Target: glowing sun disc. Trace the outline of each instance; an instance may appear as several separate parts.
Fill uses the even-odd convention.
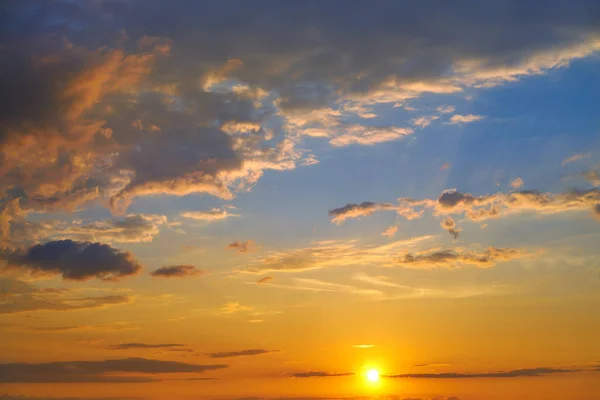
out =
[[[378,371],[374,369],[371,369],[367,371],[366,376],[367,380],[374,383],[374,382],[378,382],[380,377]]]

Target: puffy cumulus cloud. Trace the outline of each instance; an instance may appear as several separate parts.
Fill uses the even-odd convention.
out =
[[[39,363],[10,363],[0,364],[0,382],[7,383],[57,383],[94,382],[143,382],[156,381],[161,374],[186,373],[197,374],[224,368],[228,365],[216,364],[208,365],[190,364],[179,362],[167,361],[139,358],[128,358],[124,359],[114,359],[95,361],[63,361]]]
[[[231,217],[240,216],[237,214],[229,212],[225,209],[218,208],[214,208],[210,210],[200,211],[190,211],[182,212],[180,215],[184,218],[203,221],[212,222],[225,219]]]
[[[198,270],[195,266],[191,265],[177,265],[173,266],[163,266],[155,270],[150,272],[150,275],[154,277],[164,278],[179,277],[197,276],[202,274],[202,271]]]
[[[403,240],[394,241],[383,245],[363,246],[352,240],[344,241],[318,241],[308,247],[278,251],[272,251],[265,256],[254,259],[251,263],[240,267],[240,272],[261,274],[267,271],[297,272],[337,266],[358,265],[380,265],[385,266],[393,264],[393,259],[400,250],[413,247],[433,238],[433,236],[419,236]]]
[[[258,284],[262,284],[267,283],[273,280],[273,277],[269,276],[265,276],[265,277],[259,279],[256,283]]]
[[[488,268],[493,266],[498,262],[504,262],[524,257],[530,254],[524,250],[512,248],[501,248],[489,247],[482,252],[469,251],[464,249],[445,250],[439,249],[413,253],[406,253],[395,260],[397,265],[409,268],[446,268],[461,267],[467,265],[483,268]]]
[[[256,249],[257,245],[254,241],[250,240],[246,241],[235,241],[229,244],[227,247],[232,250],[236,251],[240,253],[247,253],[252,252]]]
[[[411,120],[412,124],[421,128],[424,128],[428,126],[434,121],[440,118],[438,117],[440,116],[422,116]]]
[[[591,156],[591,153],[578,153],[580,154],[575,154],[564,159],[561,164],[564,166],[571,163],[587,158]]]
[[[277,352],[280,350],[256,349],[245,349],[247,350],[232,351],[220,352],[206,353],[207,356],[211,358],[227,358],[245,356],[249,356],[262,355]]]
[[[87,309],[130,303],[133,299],[128,296],[118,295],[110,295],[93,297],[89,296],[76,295],[69,291],[51,288],[40,288],[21,281],[12,279],[0,278],[0,314],[9,314],[23,312],[48,311],[67,311]]]
[[[455,239],[457,239],[461,230],[456,224],[456,222],[450,217],[445,218],[441,223],[441,227],[449,232],[454,238]]]
[[[469,123],[481,120],[485,117],[478,115],[471,114],[465,115],[455,114],[449,119],[449,123],[452,124],[458,124]]]
[[[390,238],[394,236],[398,230],[398,227],[396,226],[389,226],[384,232],[383,231],[381,235],[386,237],[390,237]]]
[[[518,177],[516,177],[510,181],[510,187],[514,189],[518,189],[523,186],[524,182],[522,178]]]
[[[94,278],[105,280],[117,280],[121,278],[137,274],[142,267],[130,252],[116,249],[106,244],[86,242],[79,242],[71,240],[59,240],[35,245],[24,251],[17,250],[11,251],[5,250],[1,255],[6,264],[2,269],[6,271],[14,268],[19,269],[25,269],[33,275],[60,275],[63,279],[82,281]]]
[[[557,374],[563,374],[579,372],[579,369],[567,369],[544,367],[536,367],[538,368],[519,369],[506,371],[490,372],[462,373],[458,372],[436,373],[424,373],[402,374],[384,375],[385,378],[400,378],[423,379],[458,379],[481,378],[508,378],[531,377],[536,377]]]
[[[351,376],[355,375],[355,372],[337,372],[315,371],[306,371],[304,372],[298,372],[289,374],[290,377],[295,378],[303,378],[324,377],[342,377]]]
[[[117,211],[124,211],[135,197],[156,194],[182,195],[199,192],[229,200],[256,183],[267,170],[287,170],[318,161],[300,145],[303,132],[322,130],[334,146],[354,144],[368,145],[397,139],[409,133],[407,128],[377,128],[348,124],[344,118],[374,118],[370,107],[376,103],[403,104],[424,94],[455,94],[468,88],[495,86],[564,66],[600,50],[599,8],[592,0],[577,0],[568,4],[551,0],[541,7],[517,0],[455,5],[429,0],[409,5],[389,1],[376,9],[350,3],[342,10],[335,4],[286,4],[285,8],[246,4],[233,8],[217,2],[207,7],[188,0],[172,5],[134,1],[125,4],[110,2],[34,2],[34,6],[13,2],[3,9],[2,21],[7,27],[0,44],[0,150],[3,156],[0,165],[0,235],[10,236],[9,222],[23,213],[76,209],[100,198]],[[329,109],[330,119],[296,125],[297,115]],[[358,31],[347,25],[348,20],[378,21]],[[328,120],[341,123],[339,134],[332,135]],[[435,29],[431,29],[431,9],[439,10]],[[19,199],[18,210],[12,202]]]
[[[176,349],[181,348],[187,346],[183,344],[163,343],[153,344],[134,342],[129,343],[123,343],[112,345],[107,346],[108,349],[115,350],[121,350],[142,349]]]

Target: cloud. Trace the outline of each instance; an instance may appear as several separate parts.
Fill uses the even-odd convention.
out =
[[[314,371],[307,371],[305,372],[298,372],[290,374],[289,376],[295,378],[302,378],[323,377],[339,377],[352,376],[356,374],[353,372],[336,372]]]
[[[265,276],[265,277],[259,279],[256,283],[259,284],[263,284],[271,281],[272,279],[273,281],[273,277],[269,276]]]
[[[518,177],[516,177],[510,181],[510,187],[514,189],[518,189],[523,186],[524,182],[522,178]]]
[[[125,359],[113,359],[98,361],[64,361],[40,363],[10,363],[0,364],[0,382],[9,383],[65,383],[88,382],[147,382],[156,380],[155,375],[177,373],[201,373],[226,368],[228,365],[206,365],[188,364],[179,362],[155,360],[140,358],[127,358]]]
[[[441,227],[448,231],[454,238],[455,239],[457,239],[461,230],[456,224],[454,220],[450,217],[445,218],[441,223]]]
[[[23,312],[44,311],[67,311],[97,308],[113,305],[127,304],[131,302],[132,298],[128,296],[118,295],[96,296],[83,296],[63,289],[47,288],[42,289],[19,280],[0,278],[0,314],[6,314]]]
[[[138,243],[151,242],[159,232],[159,226],[167,224],[167,218],[161,215],[143,214],[131,214],[122,219],[117,219],[105,221],[99,221],[84,225],[73,224],[64,228],[56,227],[55,232],[47,237],[72,238],[85,241],[96,241],[112,243]]]
[[[378,211],[387,210],[396,210],[397,208],[393,205],[389,203],[384,203],[365,202],[358,204],[348,204],[342,207],[330,210],[328,214],[332,218],[331,221],[335,223],[340,224],[347,219],[354,218],[358,218],[370,215]]]
[[[108,245],[100,243],[80,242],[69,240],[61,240],[34,245],[24,252],[18,251],[4,251],[2,257],[8,264],[8,268],[19,268],[29,270],[32,274],[61,275],[63,279],[82,281],[94,278],[105,280],[117,280],[124,277],[135,275],[141,270],[141,266],[130,252],[117,250]]]
[[[391,378],[401,378],[424,379],[458,379],[481,378],[506,378],[529,377],[535,377],[556,374],[561,374],[579,372],[579,369],[559,369],[555,368],[539,367],[540,368],[520,369],[507,371],[472,373],[458,373],[454,372],[442,373],[425,373],[405,374],[385,375],[382,377]]]
[[[245,356],[251,356],[267,354],[277,352],[280,350],[256,349],[246,349],[248,350],[233,351],[225,352],[221,352],[207,353],[206,355],[211,358],[227,358]]]
[[[564,159],[561,163],[563,167],[568,164],[587,158],[591,156],[591,153],[578,153],[580,154],[575,154]]]
[[[381,235],[386,237],[390,237],[390,238],[394,236],[398,230],[398,227],[396,226],[389,226],[384,232],[383,231]]]
[[[455,111],[455,107],[453,106],[448,105],[446,106],[440,106],[435,109],[440,113],[445,114],[452,113]]]
[[[224,209],[215,208],[205,211],[187,211],[180,214],[184,218],[203,221],[212,222],[225,219],[231,217],[240,216],[237,214],[231,213]]]
[[[262,257],[256,258],[249,264],[240,267],[239,272],[261,274],[267,271],[296,272],[339,266],[356,265],[387,265],[391,263],[394,257],[400,250],[413,247],[433,238],[433,236],[419,236],[403,240],[393,241],[383,245],[361,246],[355,241],[319,241],[308,247],[277,251],[273,251]]]
[[[129,343],[124,343],[113,345],[108,346],[107,348],[113,350],[120,350],[143,349],[176,349],[181,348],[186,346],[183,344],[174,344],[170,343],[162,344],[151,344],[135,342]]]
[[[164,277],[162,278],[178,277],[197,276],[202,274],[202,271],[198,270],[195,266],[191,265],[176,265],[174,266],[163,266],[155,270],[150,272],[150,275],[154,277]]]
[[[440,171],[444,171],[450,168],[451,166],[451,164],[449,163],[445,163],[440,167]]]
[[[250,311],[253,309],[250,307],[242,305],[238,302],[231,301],[233,302],[228,302],[220,309],[221,313],[226,314],[231,314],[236,313],[242,311]]]
[[[17,331],[35,332],[46,333],[54,333],[67,332],[93,330],[111,332],[129,331],[138,329],[137,327],[124,323],[114,323],[112,324],[88,325],[55,326],[22,326],[13,328],[10,330]]]
[[[341,132],[335,137],[330,140],[331,145],[338,147],[348,146],[353,144],[367,146],[397,140],[405,136],[413,134],[413,130],[409,128],[378,126],[348,125],[341,128]]]
[[[254,241],[250,240],[246,241],[235,241],[229,244],[227,247],[240,253],[246,253],[251,252],[255,250],[256,244]]]
[[[421,116],[423,117],[419,117],[412,120],[411,121],[412,124],[417,126],[421,128],[424,128],[428,126],[434,121],[440,118],[438,117],[440,116]]]
[[[414,253],[406,253],[395,260],[397,265],[410,268],[446,268],[461,267],[466,265],[470,265],[481,268],[488,268],[493,266],[498,262],[502,262],[509,261],[527,256],[529,253],[521,249],[489,247],[482,252],[467,251],[462,249],[446,250],[431,250]]]
[[[594,186],[600,186],[600,172],[597,170],[591,170],[587,171],[583,171],[581,174],[581,177]]]
[[[472,114],[465,115],[455,114],[450,118],[449,123],[454,124],[469,123],[478,121],[483,119],[484,117],[480,115],[476,115]]]

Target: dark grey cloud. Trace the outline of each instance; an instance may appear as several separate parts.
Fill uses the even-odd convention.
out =
[[[10,279],[0,278],[0,314],[7,314],[23,312],[40,311],[68,311],[94,308],[131,303],[132,299],[128,296],[116,295],[96,296],[98,297],[76,295],[67,291],[54,289],[50,288],[42,289],[21,281]]]
[[[0,382],[7,383],[61,382],[65,383],[86,382],[148,382],[157,380],[156,375],[171,373],[202,373],[228,367],[222,364],[208,365],[189,364],[180,362],[166,361],[138,358],[121,359],[94,361],[67,361],[40,363],[10,363],[0,364]],[[136,374],[146,374],[142,375],[114,375],[119,373]]]
[[[2,256],[8,263],[9,267],[24,268],[36,273],[52,275],[61,275],[63,279],[82,281],[94,278],[105,280],[117,280],[121,278],[137,274],[142,268],[130,252],[116,249],[107,244],[86,242],[79,242],[71,240],[60,240],[34,245],[24,252],[17,251],[9,252],[5,251]]]
[[[255,241],[249,240],[247,241],[235,241],[229,244],[227,247],[232,250],[236,251],[240,253],[246,253],[251,252],[255,249],[256,245]]]
[[[150,275],[154,277],[170,278],[171,277],[178,277],[197,276],[201,274],[202,272],[192,265],[176,265],[174,266],[163,266],[155,270],[150,272]]]
[[[538,368],[520,369],[507,371],[472,373],[458,373],[454,372],[440,373],[427,373],[405,374],[384,375],[382,376],[388,378],[437,379],[457,379],[480,378],[506,378],[529,377],[536,377],[555,374],[562,374],[579,372],[579,369],[563,369],[543,367]]]
[[[298,378],[324,377],[337,377],[352,376],[356,374],[353,372],[337,372],[315,371],[306,371],[304,372],[299,372],[293,373],[288,376]]]
[[[397,265],[408,267],[424,268],[441,267],[453,267],[467,265],[471,265],[482,268],[493,267],[497,262],[508,261],[526,256],[527,252],[521,249],[513,248],[503,248],[489,247],[481,252],[468,251],[461,249],[454,249],[438,250],[415,253],[407,253],[396,260]]]
[[[233,351],[223,352],[219,352],[207,353],[206,355],[211,358],[225,358],[245,356],[251,356],[267,354],[277,352],[280,350],[258,349],[247,349],[245,350]]]
[[[395,206],[389,203],[384,203],[364,202],[359,204],[348,204],[342,207],[333,209],[328,212],[328,214],[332,222],[340,223],[349,218],[358,218],[370,215],[377,211],[386,210],[396,210]]]
[[[183,344],[163,343],[155,344],[151,344],[135,342],[129,343],[124,343],[113,345],[108,346],[108,349],[115,350],[120,350],[141,349],[178,349],[187,346]]]

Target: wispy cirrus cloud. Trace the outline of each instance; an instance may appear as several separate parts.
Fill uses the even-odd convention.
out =
[[[508,378],[531,377],[536,377],[557,374],[564,374],[580,372],[580,369],[567,369],[544,367],[540,367],[536,368],[520,369],[506,371],[490,372],[462,373],[458,372],[436,373],[423,373],[401,374],[383,375],[383,377],[388,378],[424,379],[463,379],[486,378]]]
[[[561,164],[563,167],[568,164],[587,158],[591,156],[591,153],[577,153],[579,154],[574,154],[564,159]]]
[[[280,350],[258,349],[245,349],[247,350],[228,351],[222,352],[218,352],[206,353],[207,356],[211,358],[227,358],[247,356],[254,356],[267,354],[280,352]]]
[[[210,210],[198,211],[186,211],[179,214],[184,218],[201,221],[212,222],[222,220],[233,217],[237,217],[240,215],[228,211],[227,209],[215,208]]]

